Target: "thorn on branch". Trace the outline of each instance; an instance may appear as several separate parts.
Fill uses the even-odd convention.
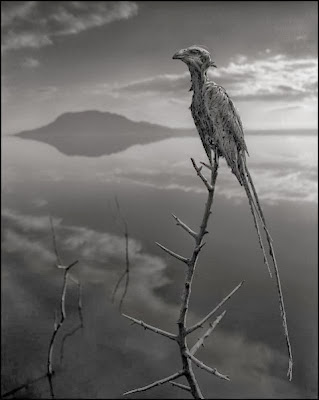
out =
[[[177,338],[177,336],[173,334],[160,329],[148,324],[147,324],[141,320],[138,320],[125,314],[122,314],[124,317],[143,327],[145,329],[151,330],[152,331],[156,333],[166,337],[172,340],[176,340]]]
[[[77,260],[75,261],[68,266],[67,267],[66,269],[69,271],[69,270],[80,261]]]
[[[208,163],[203,162],[199,162],[204,166],[207,167],[210,171],[214,171],[213,167],[212,166],[207,164]]]
[[[155,242],[157,246],[158,246],[163,250],[172,256],[181,261],[187,264],[189,260],[186,258],[176,253],[169,249],[157,242]]]
[[[195,232],[190,228],[182,221],[175,215],[173,213],[172,215],[176,222],[176,225],[181,226],[181,228],[185,230],[187,232],[196,240],[198,238],[198,234]]]
[[[221,379],[225,380],[230,381],[230,378],[226,375],[220,373],[216,368],[212,368],[208,366],[196,358],[196,357],[189,353],[187,353],[187,356],[199,367],[212,374]]]
[[[201,320],[197,323],[191,327],[187,329],[186,333],[187,335],[194,331],[203,325],[227,300],[229,300],[232,295],[243,285],[244,281],[243,281],[233,289],[217,306],[208,314]]]
[[[194,249],[195,254],[196,253],[199,253],[201,249],[205,246],[206,242],[205,242],[201,244]]]
[[[191,390],[192,389],[188,386],[172,381],[169,381],[169,383],[170,383],[174,386],[179,387],[179,388],[190,392]]]

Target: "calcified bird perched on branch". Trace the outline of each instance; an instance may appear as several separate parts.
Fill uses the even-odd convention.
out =
[[[292,380],[292,369],[293,361],[287,326],[284,304],[278,268],[272,242],[254,185],[246,163],[246,152],[249,156],[244,137],[243,127],[238,113],[224,88],[209,80],[207,76],[208,67],[216,67],[208,51],[200,46],[192,46],[174,53],[173,59],[178,59],[184,62],[188,67],[190,72],[192,85],[189,89],[193,91],[192,103],[190,107],[193,118],[204,148],[211,164],[212,160],[211,152],[213,151],[216,158],[224,157],[232,172],[246,192],[258,237],[259,243],[263,253],[265,263],[271,277],[271,273],[259,229],[259,219],[264,229],[269,247],[269,253],[273,262],[279,296],[279,302],[289,357],[289,364],[287,376]]]

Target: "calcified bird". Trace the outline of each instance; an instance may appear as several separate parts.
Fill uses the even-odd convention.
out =
[[[207,76],[208,67],[217,67],[211,59],[210,53],[205,49],[199,46],[194,45],[174,53],[173,59],[178,59],[182,61],[188,66],[191,77],[191,86],[190,91],[194,91],[190,108],[198,132],[211,165],[212,161],[212,149],[217,163],[219,157],[224,157],[231,170],[245,190],[249,203],[260,246],[262,250],[265,263],[271,277],[271,272],[259,229],[259,220],[264,228],[269,247],[269,251],[274,267],[279,298],[280,309],[282,318],[289,357],[289,364],[287,376],[292,380],[292,369],[293,361],[287,326],[284,304],[278,268],[272,243],[272,239],[269,233],[264,216],[246,161],[246,152],[249,156],[245,141],[242,123],[235,107],[224,88],[209,80]]]

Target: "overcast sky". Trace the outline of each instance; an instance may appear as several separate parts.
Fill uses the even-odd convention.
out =
[[[213,80],[223,85],[233,98],[247,129],[296,129],[317,127],[317,36],[318,32],[317,2],[240,2],[78,2],[38,1],[20,2],[1,2],[2,54],[2,128],[5,133],[31,128],[50,122],[63,112],[92,109],[115,112],[136,120],[143,120],[175,127],[193,127],[189,109],[191,98],[188,70],[184,64],[171,58],[175,51],[193,44],[207,46],[218,68],[210,73]]]

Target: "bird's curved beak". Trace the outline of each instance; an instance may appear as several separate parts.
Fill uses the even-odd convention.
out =
[[[186,52],[183,48],[182,50],[180,50],[173,55],[172,59],[181,59],[181,61],[184,57]]]

